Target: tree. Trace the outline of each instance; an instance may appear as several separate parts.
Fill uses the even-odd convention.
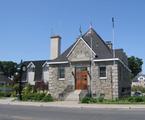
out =
[[[11,77],[13,74],[14,76],[14,72],[15,74],[17,67],[16,69],[17,63],[10,61],[0,61],[0,65],[2,70],[6,76]]]
[[[143,60],[137,57],[133,56],[132,56],[128,58],[128,66],[131,70],[134,78],[140,71],[141,73],[142,69]]]

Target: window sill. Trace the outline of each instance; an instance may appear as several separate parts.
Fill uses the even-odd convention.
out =
[[[59,78],[60,81],[64,81],[66,79],[64,78]]]
[[[108,78],[106,77],[101,77],[98,79],[102,80],[106,80]]]

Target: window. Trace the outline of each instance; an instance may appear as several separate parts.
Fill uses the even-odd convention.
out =
[[[58,70],[58,74],[59,78],[65,78],[65,67],[64,66],[60,66]]]
[[[100,78],[106,78],[106,66],[100,66]]]

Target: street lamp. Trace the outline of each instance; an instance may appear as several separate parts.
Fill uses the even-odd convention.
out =
[[[26,70],[26,65],[23,64],[22,59],[21,62],[17,68],[17,69],[19,76],[19,82],[18,80],[19,84],[19,100],[22,100],[22,76],[23,74]]]

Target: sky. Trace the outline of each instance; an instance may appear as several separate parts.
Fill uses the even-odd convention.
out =
[[[123,48],[128,56],[135,56],[141,58],[145,62],[145,13],[144,15],[145,7],[145,0],[0,0],[0,60],[7,61],[14,61],[19,63],[21,59],[26,60],[45,60],[49,59],[50,53],[50,37],[53,35],[59,35],[62,37],[62,41],[61,50],[62,52],[68,48],[72,43],[74,43],[80,34],[79,31],[80,25],[83,33],[85,33],[89,28],[91,23],[97,33],[106,41],[112,41],[112,22],[111,20],[113,16],[115,20],[115,48]],[[143,71],[145,74],[145,64],[143,66]]]

